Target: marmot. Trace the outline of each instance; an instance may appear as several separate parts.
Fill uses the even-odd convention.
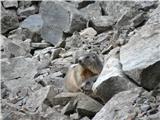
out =
[[[76,92],[81,90],[81,86],[83,82],[84,82],[90,78],[94,76],[99,75],[103,67],[103,65],[97,54],[93,53],[88,53],[86,54],[85,54],[80,57],[79,56],[78,63],[76,64],[74,64],[69,67],[68,72],[65,78],[65,87],[68,91],[72,92]]]

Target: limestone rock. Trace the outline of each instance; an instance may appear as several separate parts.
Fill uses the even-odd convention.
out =
[[[17,8],[18,6],[18,1],[3,1],[3,6],[6,8]]]
[[[120,60],[122,64],[123,68],[123,71],[140,84],[145,88],[148,89],[152,89],[160,82],[159,78],[160,73],[159,69],[160,69],[160,45],[160,25],[158,24],[149,24],[144,26],[135,34],[135,35],[131,37],[128,43],[121,48],[120,55]]]
[[[94,116],[93,120],[112,120],[116,119],[120,120],[129,119],[131,114],[134,114],[134,107],[132,105],[135,98],[139,95],[140,91],[140,89],[138,88],[134,89],[133,89],[126,91],[121,92],[117,94],[107,102],[103,108]]]
[[[57,93],[57,90],[52,86],[47,86],[43,88],[40,88],[42,89],[36,91],[31,95],[30,95],[28,100],[27,101],[25,105],[25,108],[30,111],[34,112],[40,108],[38,107],[40,107],[44,104],[46,104],[50,106],[50,105],[54,105],[52,104],[52,100]]]
[[[1,16],[1,30],[2,34],[4,34],[10,31],[11,30],[15,29],[19,27],[19,24],[18,17],[11,12],[5,11],[2,6],[2,10],[1,8],[2,11]]]
[[[40,32],[42,28],[43,22],[42,17],[41,19],[41,15],[37,14],[36,15],[32,15],[30,16],[22,22],[21,27],[27,29],[31,32],[32,36],[32,41],[37,42],[37,41],[41,41],[41,37]]]
[[[64,2],[56,2],[44,1],[41,3],[40,12],[42,16],[43,21],[44,21],[41,34],[42,36],[42,38],[51,43],[54,45],[58,43],[58,41],[64,40],[63,39],[64,33],[72,33],[75,31],[79,31],[85,27],[86,25],[86,21],[80,13],[80,12],[70,5],[68,3]]]
[[[115,19],[114,21],[113,17],[107,16],[101,16],[97,17],[93,17],[91,20],[91,23],[90,23],[93,28],[98,32],[100,33],[106,31],[112,30],[112,27],[115,23]]]
[[[106,58],[106,61],[103,67],[103,69],[95,83],[94,83],[92,88],[94,93],[98,96],[104,101],[102,102],[106,102],[112,97],[116,94],[122,91],[129,90],[127,89],[134,88],[135,86],[135,85],[129,81],[125,75],[124,75],[121,67],[120,60],[118,58],[118,53],[119,48],[116,48],[112,50]]]

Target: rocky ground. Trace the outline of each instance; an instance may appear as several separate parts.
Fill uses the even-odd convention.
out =
[[[2,1],[1,4],[1,61],[1,118],[4,120],[91,120],[89,119],[98,120],[160,120],[160,1],[121,1],[117,2],[111,1],[88,1],[80,0],[76,2],[67,0],[62,2],[46,1]],[[69,66],[75,63],[76,56],[87,52],[94,52],[98,54],[103,64],[103,69],[101,73],[93,84],[92,89],[103,101],[97,100],[86,94],[81,92],[73,93],[65,92],[64,87],[64,79]],[[117,49],[120,50],[118,56],[114,56]]]

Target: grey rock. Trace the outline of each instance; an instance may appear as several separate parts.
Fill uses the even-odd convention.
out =
[[[63,92],[59,94],[54,97],[53,102],[54,105],[60,105],[64,106],[65,105],[70,101],[74,101],[78,95],[83,94],[78,92],[79,93],[77,93]]]
[[[75,120],[76,120],[80,119],[80,117],[78,113],[74,113],[70,115],[70,119],[71,118]]]
[[[96,37],[94,36],[98,33],[91,27],[89,27],[85,29],[80,32],[80,35],[85,37],[86,38],[91,38]]]
[[[159,50],[160,42],[160,33],[159,28],[160,28],[159,24],[150,24],[143,26],[135,35],[131,37],[128,43],[121,48],[120,55],[120,60],[122,64],[123,68],[123,71],[136,81],[137,83],[141,84],[144,88],[148,89],[152,89],[160,82],[158,78],[159,78],[160,72],[159,74],[160,62],[160,53],[159,55],[160,49]]]
[[[80,119],[81,120],[91,120],[87,117],[82,117],[84,118]]]
[[[31,6],[29,7],[28,7],[24,9],[19,8],[17,11],[17,13],[18,15],[23,17],[27,17],[36,13],[37,13],[38,9],[37,11],[38,8],[35,6]]]
[[[147,112],[150,108],[151,110],[151,106],[147,104],[145,104],[141,106],[141,109],[143,112]]]
[[[3,45],[2,43],[2,45],[3,49],[2,47],[3,50],[1,56],[2,54],[2,58],[8,58],[22,56],[29,56],[30,54],[30,50],[31,50],[30,46],[30,42],[28,41],[24,41],[16,40],[18,41],[13,41],[9,39],[8,39],[5,37],[1,35]]]
[[[14,57],[16,58],[12,58],[7,60],[1,60],[2,67],[1,65],[2,78],[1,78],[2,80],[9,90],[13,91],[21,87],[23,88],[24,87],[30,86],[34,84],[35,83],[33,79],[34,79],[34,75],[37,73],[38,61],[34,60],[30,58],[20,57]]]
[[[90,22],[91,25],[98,33],[106,31],[112,30],[112,27],[115,23],[115,21],[113,17],[107,16],[101,16],[97,17],[93,17],[91,20],[91,24]]]
[[[51,46],[49,43],[31,43],[31,47],[36,48],[34,49],[41,48],[41,49],[44,48]]]
[[[18,4],[19,8],[23,9],[31,6],[32,5],[32,1],[19,1],[19,6]]]
[[[40,12],[42,16],[43,21],[44,21],[41,33],[42,37],[42,38],[51,43],[54,45],[58,43],[58,41],[64,40],[63,39],[63,33],[73,33],[74,31],[78,31],[82,29],[86,26],[86,21],[80,13],[80,12],[73,7],[71,7],[68,3],[64,2],[54,2],[44,1],[41,3]]]
[[[160,12],[159,14],[160,8],[160,4],[151,14],[150,12],[149,19],[146,24],[159,24],[160,22]]]
[[[90,4],[94,3],[96,1],[88,0],[89,1],[84,0],[81,0],[77,1],[70,1],[68,2],[74,6],[74,7],[78,9],[82,9],[86,7]]]
[[[76,101],[77,99],[77,104],[76,108],[79,115],[81,116],[85,116],[92,117],[99,111],[100,111],[101,107],[102,109],[102,104],[101,104],[95,100],[84,94],[79,94],[81,95],[77,96],[77,97]]]
[[[97,3],[89,4],[87,7],[80,9],[80,12],[84,13],[84,16],[88,19],[90,19],[94,17],[101,16],[102,15],[101,12],[101,8],[99,4],[99,2],[95,2]]]
[[[29,111],[35,112],[37,110],[44,104],[46,104],[50,106],[51,104],[52,106],[52,100],[57,93],[57,89],[52,86],[47,86],[43,88],[40,88],[42,89],[36,91],[29,96],[29,98],[26,103],[24,107]]]
[[[18,6],[18,1],[3,1],[3,6],[6,8],[17,8]]]
[[[43,22],[42,17],[41,19],[41,15],[37,14],[33,15],[30,16],[22,22],[21,27],[29,30],[32,34],[32,41],[36,42],[39,41],[40,42],[41,41],[41,37],[40,32],[42,28]]]
[[[118,2],[112,1],[102,1],[101,4],[103,10],[105,15],[111,16],[114,17],[115,20],[119,19],[121,16],[133,6],[134,6],[134,1],[116,1]]]
[[[99,76],[95,83],[94,83],[92,88],[94,93],[102,99],[104,103],[106,102],[112,97],[116,94],[122,91],[128,90],[128,89],[136,87],[134,84],[129,81],[123,72],[122,69],[120,61],[118,58],[118,54],[119,48],[116,48],[112,50],[105,59],[106,59],[103,67],[102,71]]]
[[[69,102],[64,106],[62,110],[61,109],[62,114],[68,115],[74,112],[76,107],[76,104],[74,104],[74,101],[71,101]]]
[[[121,92],[117,94],[109,100],[101,110],[94,116],[93,120],[112,120],[116,119],[120,120],[129,119],[132,112],[133,114],[134,112],[134,106],[133,108],[132,103],[134,100],[139,94],[141,90],[138,88],[134,89],[133,89],[126,91]]]
[[[19,23],[18,18],[13,12],[4,10],[3,6],[1,9],[2,10],[1,15],[1,33],[4,34],[10,31],[11,30],[15,29],[19,27]]]

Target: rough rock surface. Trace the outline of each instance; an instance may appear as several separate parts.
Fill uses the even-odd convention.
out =
[[[50,1],[44,2],[43,0],[43,4],[42,2],[40,12],[41,13],[43,21],[44,21],[41,34],[42,34],[42,38],[46,40],[54,45],[57,43],[59,42],[57,41],[63,40],[63,36],[64,36],[63,32],[68,33],[73,33],[73,32],[78,30],[78,31],[82,29],[86,26],[86,21],[80,13],[80,12],[75,9],[75,8],[71,6],[67,3],[63,2],[48,2]]]
[[[11,1],[3,0],[1,3],[1,33],[0,37],[2,38],[0,46],[1,54],[0,62],[1,64],[1,112],[0,119],[9,120],[97,120],[160,120],[160,69],[160,11],[160,3],[158,0],[150,1],[102,1],[84,0],[74,1],[70,0],[60,1]],[[80,87],[80,92],[71,93],[67,92],[64,86],[64,81],[70,66],[78,63],[78,59],[87,53],[94,53],[98,54],[99,58],[103,63],[103,69],[101,73],[84,81]],[[90,71],[83,71],[83,75],[88,75]],[[116,48],[120,48],[120,52],[115,52]]]

